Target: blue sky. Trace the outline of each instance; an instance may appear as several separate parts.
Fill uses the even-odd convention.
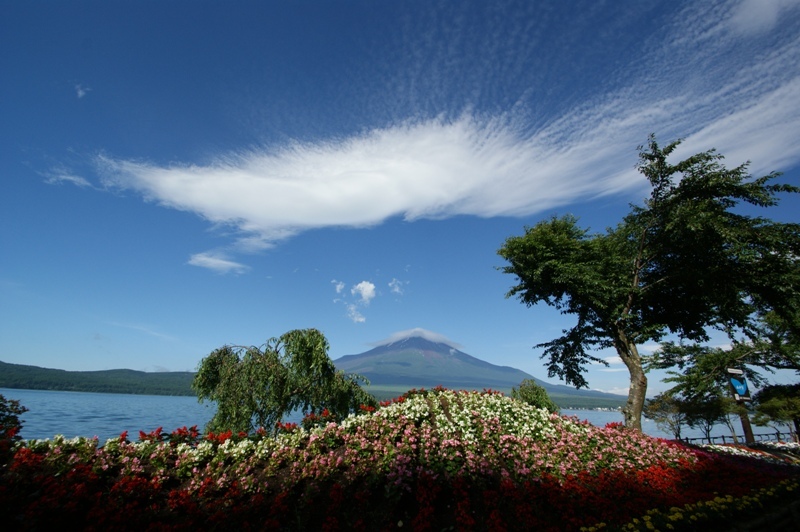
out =
[[[645,180],[635,170],[638,147],[654,132],[662,143],[684,137],[678,157],[717,147],[731,167],[749,160],[754,175],[781,170],[784,181],[800,185],[800,8],[798,0],[561,2],[506,1],[84,2],[0,2],[0,183],[0,361],[74,370],[125,368],[148,370],[193,370],[204,355],[224,344],[253,345],[294,328],[317,327],[329,338],[332,358],[361,352],[399,332],[419,328],[441,335],[471,355],[549,380],[533,345],[554,338],[572,322],[548,307],[530,309],[503,296],[515,280],[495,269],[504,264],[496,252],[506,238],[550,215],[572,213],[595,231],[613,225],[648,193]],[[591,388],[624,393],[628,379],[623,365],[611,357],[611,367],[591,366],[588,377]],[[796,222],[800,200],[787,198],[767,215]],[[650,392],[665,389],[653,375]]]

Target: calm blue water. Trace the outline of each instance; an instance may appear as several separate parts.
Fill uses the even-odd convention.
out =
[[[214,414],[216,408],[208,403],[200,404],[195,397],[158,396],[34,390],[0,389],[0,393],[8,399],[15,399],[30,410],[21,417],[24,422],[20,435],[26,439],[45,439],[60,434],[69,438],[77,436],[97,437],[101,443],[116,436],[127,430],[131,440],[136,440],[139,430],[149,432],[161,426],[166,433],[184,426],[197,425],[201,430]],[[580,410],[562,410],[562,414],[585,419],[596,426],[602,427],[611,422],[622,422],[621,412]],[[673,436],[660,431],[652,421],[643,419],[643,431],[652,436],[669,438]],[[711,435],[731,435],[727,427],[720,425],[715,428]],[[702,437],[702,432],[683,428],[683,437]],[[299,422],[300,415],[289,416],[286,421]],[[737,434],[741,434],[741,427],[736,423]],[[753,427],[757,432],[770,430]]]
[[[609,423],[623,421],[622,413],[618,411],[565,410],[561,410],[561,414],[569,416],[577,416],[579,419],[588,421],[595,426],[602,427]],[[673,434],[661,431],[654,422],[643,417],[642,422],[642,431],[651,436],[669,439],[673,439]],[[703,432],[698,429],[691,429],[685,426],[681,430],[681,438],[704,438]],[[727,425],[719,424],[712,429],[711,434],[712,437],[725,435],[727,437],[731,437],[731,432]],[[742,438],[743,433],[740,420],[736,419],[734,422],[734,428],[738,437]],[[753,431],[757,434],[762,433],[766,434],[776,432],[772,429],[753,426]]]
[[[21,418],[24,422],[20,435],[26,439],[46,439],[60,433],[69,438],[77,436],[98,437],[101,443],[127,430],[131,440],[137,440],[139,429],[148,432],[161,426],[167,433],[179,427],[197,425],[201,430],[214,414],[215,408],[207,403],[200,404],[195,397],[180,397],[35,390],[0,389],[0,393],[8,399],[16,399],[29,410]]]

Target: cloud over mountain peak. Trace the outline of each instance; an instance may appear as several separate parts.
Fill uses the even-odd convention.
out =
[[[386,339],[370,344],[377,347],[394,343],[412,338],[419,337],[432,342],[445,344],[456,349],[460,349],[464,347],[441,334],[418,327],[402,331],[395,332]]]

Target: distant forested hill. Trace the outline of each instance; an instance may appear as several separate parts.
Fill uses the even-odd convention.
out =
[[[99,371],[69,371],[0,362],[0,388],[33,389],[50,390],[153,395],[174,395],[191,396],[196,395],[190,387],[194,376],[194,372],[172,372],[152,373],[123,369]]]

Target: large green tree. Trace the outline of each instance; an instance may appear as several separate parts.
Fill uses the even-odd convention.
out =
[[[215,350],[202,360],[192,385],[200,401],[209,400],[217,403],[217,411],[207,428],[213,431],[228,430],[250,432],[260,427],[272,432],[284,416],[296,411],[318,414],[328,409],[328,419],[341,420],[361,405],[376,406],[376,400],[359,385],[367,380],[357,375],[347,374],[337,370],[328,355],[329,344],[323,334],[315,329],[292,330],[277,338],[272,338],[262,347],[240,348],[225,346]]]
[[[588,386],[583,374],[588,363],[603,362],[592,350],[613,347],[630,373],[629,397],[623,411],[626,425],[640,430],[647,380],[637,345],[660,340],[670,333],[694,342],[707,341],[709,327],[753,336],[758,328],[753,317],[774,312],[794,337],[800,329],[800,267],[800,225],[745,214],[741,204],[764,208],[777,205],[780,192],[800,192],[798,187],[774,183],[778,172],[755,178],[747,173],[747,163],[729,170],[722,163],[723,157],[712,149],[673,164],[668,160],[680,141],[660,147],[652,135],[646,146],[640,148],[638,169],[651,183],[650,197],[640,206],[634,206],[617,226],[595,235],[580,227],[575,216],[556,217],[525,228],[525,235],[509,237],[498,252],[509,264],[500,269],[518,279],[506,296],[518,298],[529,307],[542,302],[576,318],[575,325],[558,338],[535,346],[542,349],[550,377],[557,376],[578,387]]]

